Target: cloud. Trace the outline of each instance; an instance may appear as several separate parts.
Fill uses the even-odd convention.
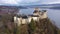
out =
[[[0,0],[0,4],[19,4],[14,0]]]
[[[30,3],[40,1],[38,0],[0,0],[0,4],[21,4]]]
[[[52,4],[56,3],[60,3],[60,0],[40,0],[41,2],[41,4],[51,4],[54,3]]]
[[[29,3],[38,2],[40,0],[22,0],[21,4],[22,3]]]
[[[46,3],[49,4],[59,4],[60,2],[49,2],[51,3]]]
[[[32,5],[37,4],[35,5],[40,4],[49,4],[56,3],[60,3],[60,0],[0,0],[0,5],[10,4],[15,5],[30,5],[28,4]]]

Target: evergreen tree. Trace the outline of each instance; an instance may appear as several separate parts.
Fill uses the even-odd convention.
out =
[[[31,23],[29,25],[32,31],[34,31],[36,28],[36,24],[34,20],[32,19],[31,18]]]

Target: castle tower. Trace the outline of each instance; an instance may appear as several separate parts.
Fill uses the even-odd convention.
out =
[[[39,10],[39,8],[35,8],[34,13],[33,11],[33,15],[39,15],[40,8]]]
[[[45,12],[43,12],[45,17],[47,17],[47,11],[46,10],[42,10]]]
[[[16,23],[17,18],[18,17],[14,16],[14,23]]]
[[[47,11],[45,10],[44,9],[41,15],[41,19],[47,18]]]

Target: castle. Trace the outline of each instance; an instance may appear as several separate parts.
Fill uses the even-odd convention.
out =
[[[29,24],[33,18],[34,21],[39,21],[39,19],[43,19],[47,18],[47,11],[45,10],[40,10],[39,8],[35,8],[35,9],[32,15],[26,15],[28,16],[24,15],[18,15],[14,16],[14,23],[16,23],[19,27],[20,25],[21,24]]]

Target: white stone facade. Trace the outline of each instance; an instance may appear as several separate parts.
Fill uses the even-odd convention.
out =
[[[41,14],[41,19],[47,18],[47,12],[44,12],[42,16]]]
[[[28,22],[30,23],[32,18],[33,17],[28,17]]]
[[[22,19],[22,24],[27,24],[28,23],[28,19]]]
[[[39,17],[28,17],[28,22],[30,23],[33,18],[34,21],[38,21],[39,19]]]
[[[28,23],[28,19],[23,19],[21,16],[20,18],[15,16],[14,19],[14,23],[16,23],[19,27],[20,25],[21,24],[27,24]]]
[[[19,27],[22,22],[22,18],[17,18],[17,24]]]

